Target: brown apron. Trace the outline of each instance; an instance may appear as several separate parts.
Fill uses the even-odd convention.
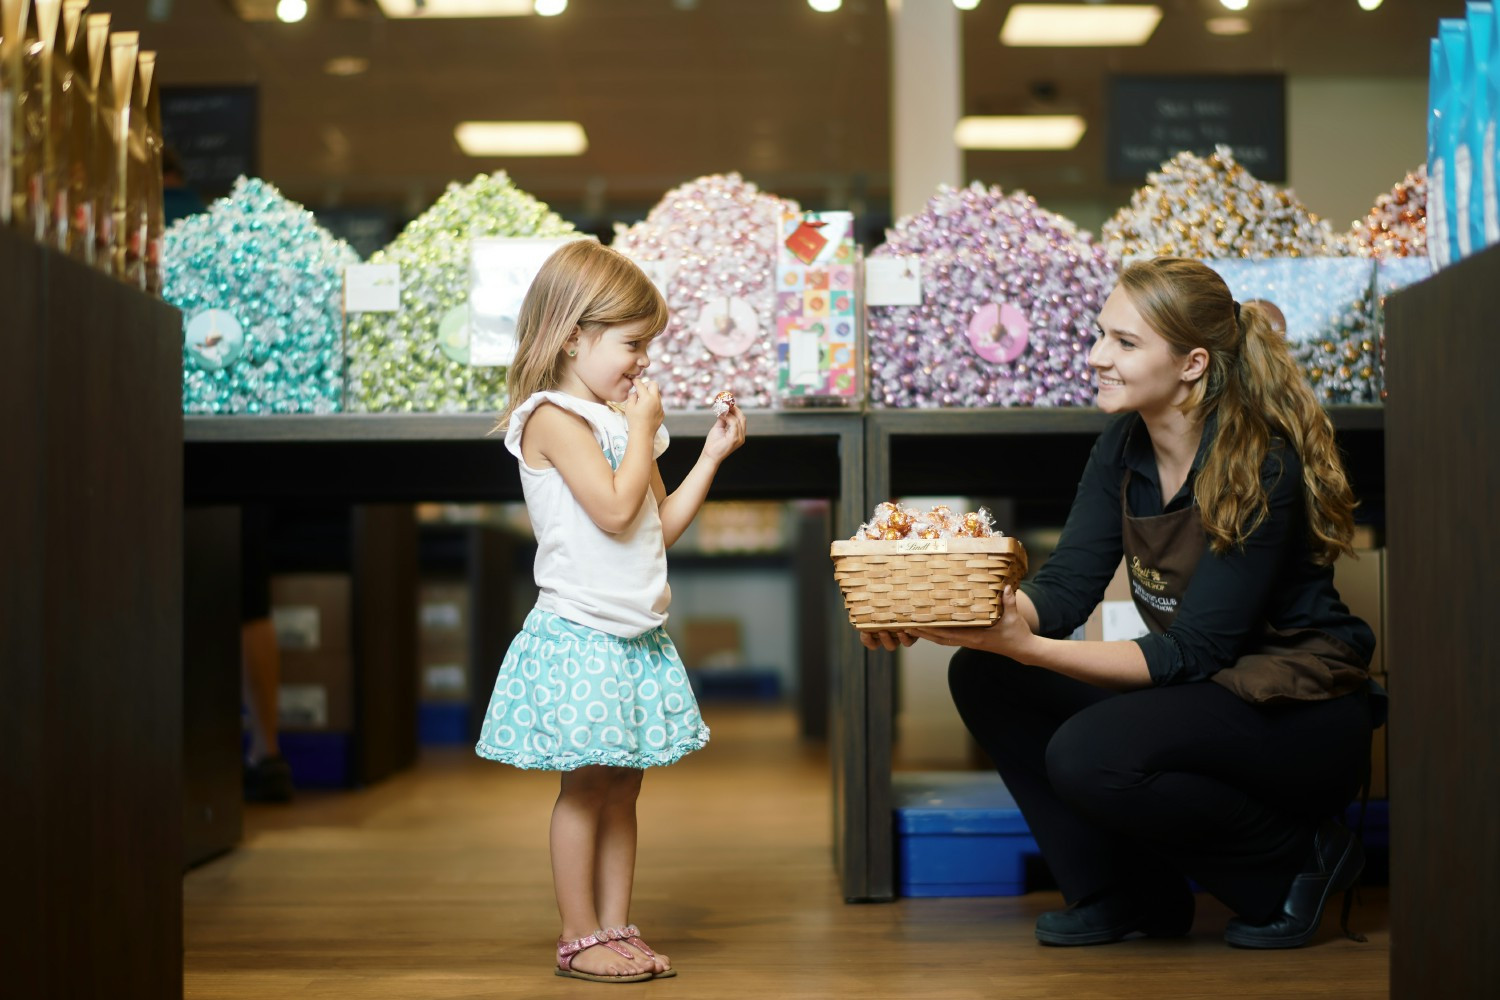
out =
[[[1368,675],[1365,662],[1353,648],[1316,628],[1277,629],[1263,622],[1260,635],[1249,643],[1249,651],[1210,678],[1247,701],[1259,703],[1293,700],[1326,700],[1356,691],[1365,685]],[[1169,629],[1208,542],[1197,503],[1154,517],[1132,517],[1126,500],[1131,474],[1127,468],[1121,486],[1123,547],[1133,601],[1150,631],[1160,633]]]

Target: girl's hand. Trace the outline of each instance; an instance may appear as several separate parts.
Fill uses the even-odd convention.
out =
[[[744,414],[737,405],[732,405],[729,410],[718,418],[706,437],[702,454],[714,462],[720,462],[744,443],[746,431],[746,422]]]
[[[986,628],[912,628],[909,634],[946,646],[960,646],[1007,656],[1020,662],[1028,662],[1022,654],[1026,645],[1035,637],[1016,605],[1016,595],[1013,587],[1007,586],[1002,595],[1001,616],[995,624]]]
[[[888,651],[896,650],[898,644],[903,647],[908,647],[912,645],[916,638],[912,633],[904,631],[893,631],[877,630],[873,631],[859,630],[857,633],[862,644],[868,649],[874,650],[883,648]]]
[[[660,388],[652,381],[642,376],[634,379],[634,388],[621,407],[627,420],[627,424],[632,436],[639,435],[649,438],[653,437],[663,421],[664,416],[660,398]]]

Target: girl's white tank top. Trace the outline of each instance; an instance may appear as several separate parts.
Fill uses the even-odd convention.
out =
[[[617,467],[624,456],[629,429],[625,416],[606,406],[556,391],[535,392],[511,414],[504,444],[518,460],[526,505],[538,546],[533,575],[540,592],[535,606],[569,620],[624,638],[637,636],[665,623],[670,600],[663,533],[657,501],[650,488],[632,524],[613,535],[600,529],[579,504],[556,468],[531,469],[522,457],[521,442],[526,422],[539,405],[552,404],[584,418],[612,467]],[[653,457],[660,457],[670,441],[665,426],[658,429],[653,445]]]

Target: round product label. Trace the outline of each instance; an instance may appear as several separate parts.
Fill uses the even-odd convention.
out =
[[[470,358],[470,317],[468,304],[464,303],[448,310],[439,321],[437,337],[440,350],[449,359],[460,364],[468,365]]]
[[[737,297],[722,297],[709,300],[702,309],[697,325],[697,333],[709,351],[720,356],[737,356],[748,350],[760,336],[759,319],[754,307],[745,299]]]
[[[245,354],[245,336],[241,324],[230,312],[220,309],[208,309],[196,314],[188,320],[185,332],[185,344],[191,357],[199,367],[209,371],[217,371],[231,366]]]
[[[1025,349],[1029,336],[1029,324],[1025,313],[1011,303],[991,303],[977,309],[968,327],[968,337],[975,352],[981,357],[993,363],[1009,363],[1018,358]]]

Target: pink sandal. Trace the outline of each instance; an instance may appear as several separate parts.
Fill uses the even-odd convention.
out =
[[[574,956],[585,949],[598,945],[606,947],[628,960],[633,960],[635,956],[609,939],[604,931],[598,931],[583,938],[565,942],[559,939],[557,946],[557,966],[554,974],[560,977],[576,978],[592,982],[611,983],[628,983],[644,981],[655,977],[653,972],[624,975],[601,975],[572,970],[571,966]]]
[[[636,925],[631,924],[625,926],[603,929],[595,933],[602,939],[610,941],[623,941],[652,959],[657,957],[655,952],[641,940],[640,933]],[[671,966],[655,974],[655,978],[669,978],[677,975],[677,971]]]

